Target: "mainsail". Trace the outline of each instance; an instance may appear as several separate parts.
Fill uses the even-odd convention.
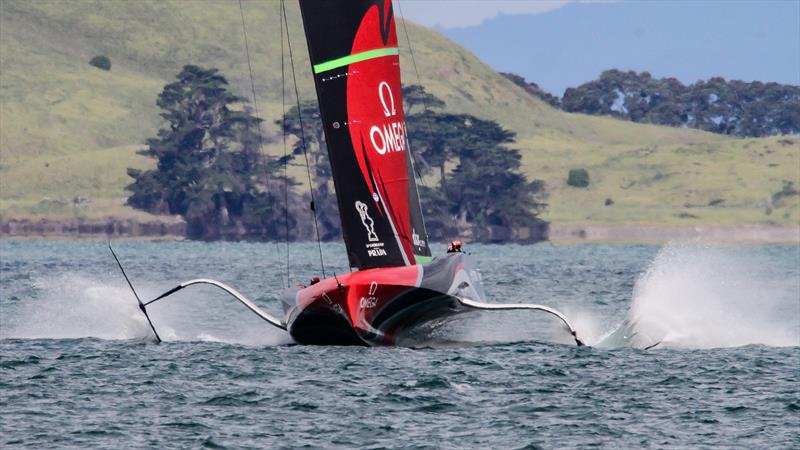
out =
[[[346,246],[351,267],[364,268],[410,265],[427,261],[431,256],[417,192],[402,106],[398,42],[391,0],[300,0],[300,4],[331,165]]]

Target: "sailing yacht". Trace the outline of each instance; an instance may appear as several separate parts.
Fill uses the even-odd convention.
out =
[[[544,305],[487,303],[479,272],[471,255],[458,251],[432,257],[419,199],[403,109],[398,40],[391,0],[300,0],[300,6],[331,167],[344,239],[351,272],[288,289],[281,294],[285,318],[272,317],[234,289],[218,281],[199,279],[182,283],[148,302],[138,301],[145,316],[147,306],[191,285],[208,284],[223,289],[268,323],[287,331],[296,342],[303,344],[330,345],[394,345],[408,332],[421,324],[476,310],[526,309],[543,311],[558,317],[566,326],[578,345],[582,343],[563,314]]]

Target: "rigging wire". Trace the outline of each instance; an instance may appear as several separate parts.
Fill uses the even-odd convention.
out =
[[[401,17],[405,36],[407,40],[409,51],[416,76],[418,85],[422,87],[421,79],[414,55],[412,46],[406,24],[406,20],[403,13],[400,0],[396,0]],[[429,135],[433,135],[433,130],[430,123],[429,110],[425,96],[422,97],[423,108],[425,112],[425,118],[424,122],[428,129]],[[427,186],[417,166],[413,148],[411,148],[411,153],[413,165],[416,173],[422,184],[427,188]]]
[[[260,119],[254,80],[253,70],[249,48],[249,43],[246,30],[246,25],[242,0],[238,1],[240,12],[244,43],[248,66],[248,70],[252,95],[253,105],[255,116]],[[268,200],[268,204],[274,205],[274,199],[269,184],[269,169],[268,165],[269,161],[264,149],[264,143],[263,134],[261,128],[261,123],[258,123],[257,131],[259,151],[264,158],[264,174]],[[287,266],[287,280],[288,278],[288,264]],[[278,249],[276,241],[276,250]]]
[[[284,40],[284,28],[283,21],[279,19],[280,23],[281,57],[281,82],[282,104],[282,110],[281,125],[283,141],[283,160],[284,182],[284,208],[285,230],[286,258],[286,287],[290,288],[290,264],[289,231],[288,173],[287,141],[286,136],[286,111],[285,88],[285,69]],[[280,13],[282,17],[285,9],[285,1],[280,0]]]
[[[404,33],[406,37],[411,58],[418,85],[422,87],[421,78],[413,51],[413,47],[410,40],[410,36],[407,29],[406,20],[402,9],[401,0],[397,0],[398,9],[400,13],[402,21]],[[431,122],[430,112],[426,98],[422,96],[423,109],[425,113],[423,122],[425,123],[429,136],[433,136],[433,129]],[[414,149],[409,145],[412,160],[416,172],[423,186],[427,188],[428,187],[417,166],[414,156]],[[446,202],[447,200],[447,192],[442,185],[442,189]],[[448,236],[447,227],[444,227],[444,237],[449,237]]]
[[[311,175],[304,129],[298,88],[294,65],[293,55],[285,7],[282,12],[283,18],[283,23],[286,29],[287,43],[290,58],[290,62],[296,100],[303,153],[305,161],[309,186],[311,201],[310,208],[314,223],[318,246],[320,261],[322,276],[326,279],[321,243],[318,220],[317,219],[313,185]]]

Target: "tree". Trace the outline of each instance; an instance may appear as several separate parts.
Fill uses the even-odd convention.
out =
[[[571,186],[582,188],[587,188],[589,185],[589,175],[587,169],[573,169],[569,170],[568,175],[567,184]]]
[[[419,159],[418,168],[424,175],[434,169],[438,169],[439,175],[439,186],[443,194],[447,196],[446,164],[455,157],[455,153],[465,141],[465,127],[469,120],[467,115],[444,114],[433,111],[426,111],[418,114],[407,116],[406,120],[409,127],[413,132],[409,137],[411,149]]]
[[[717,133],[752,137],[800,133],[800,87],[775,83],[746,82],[715,77],[686,86],[673,78],[654,79],[648,72],[609,70],[602,73],[598,79],[566,90],[562,102],[563,109],[572,112],[613,116],[637,122],[696,128]]]
[[[90,60],[89,64],[102,70],[110,71],[111,67],[111,62],[109,58],[103,55],[99,55],[94,57]]]
[[[561,102],[560,98],[549,93],[540,88],[536,83],[527,81],[521,76],[513,73],[499,72],[499,74],[506,78],[532,95],[544,101],[555,108],[561,108]]]
[[[296,105],[286,112],[282,121],[276,121],[277,125],[282,126],[286,135],[293,135],[296,139],[292,147],[292,154],[296,157],[301,157],[305,166],[305,157],[308,156],[308,168],[310,172],[314,191],[314,206],[316,217],[321,229],[320,236],[322,240],[329,240],[338,239],[341,235],[341,224],[332,176],[332,171],[326,145],[323,125],[320,115],[319,107],[317,102],[303,102],[300,106],[300,116]],[[304,204],[310,205],[310,193]],[[301,116],[303,126],[301,131]]]
[[[521,156],[518,150],[506,147],[506,144],[514,143],[514,134],[502,128],[495,122],[469,117],[465,127],[465,140],[458,155],[459,162],[450,178],[450,212],[460,224],[491,225],[511,228],[537,225],[543,221],[537,216],[546,205],[543,201],[545,195],[543,182],[537,179],[530,183],[519,171],[521,164]]]
[[[541,181],[528,182],[519,171],[521,157],[518,151],[504,146],[514,142],[514,133],[504,129],[495,122],[483,120],[469,115],[444,113],[436,110],[445,106],[444,102],[427,92],[421,86],[405,86],[403,90],[411,150],[422,173],[439,172],[439,187],[418,186],[430,238],[440,239],[465,232],[475,225],[495,225],[508,228],[524,226],[536,227],[544,223],[537,215],[543,207],[544,186]],[[321,226],[323,240],[336,238],[342,233],[331,177],[331,170],[325,144],[324,132],[317,103],[301,103],[302,130],[297,107],[292,107],[277,124],[283,127],[286,134],[295,138],[292,147],[293,155],[307,154],[309,170],[313,179],[317,217]],[[455,169],[448,173],[446,168],[454,165]]]
[[[128,199],[128,205],[153,213],[181,215],[187,221],[187,237],[198,239],[257,237],[264,238],[275,237],[284,226],[284,214],[276,214],[286,206],[278,204],[283,196],[271,195],[271,190],[278,191],[281,180],[287,188],[293,182],[278,175],[269,178],[268,172],[275,171],[277,164],[261,152],[260,119],[254,116],[245,108],[243,99],[229,92],[227,80],[214,69],[206,69],[188,64],[177,76],[177,81],[166,85],[156,101],[168,126],[158,130],[158,136],[147,140],[147,147],[139,153],[157,160],[157,168],[147,171],[127,169],[134,182],[126,188],[133,193]]]
[[[410,115],[420,111],[420,107],[424,112],[430,109],[441,109],[446,106],[445,102],[432,94],[428,93],[421,85],[404,85],[402,88],[402,92],[405,114]]]
[[[442,113],[431,111],[427,111],[406,117],[409,127],[414,132],[410,136],[411,148],[420,158],[422,162],[420,171],[427,174],[432,168],[437,168],[439,173],[439,185],[443,195],[448,196],[448,184],[446,174],[446,165],[455,158],[467,155],[472,156],[476,150],[500,144],[513,142],[514,133],[504,129],[494,122],[484,121],[470,115]]]
[[[515,134],[494,122],[463,114],[451,114],[427,109],[407,116],[411,148],[422,162],[422,172],[427,173],[438,168],[439,189],[421,186],[420,193],[429,233],[432,238],[438,239],[464,232],[474,225],[484,226],[491,225],[506,227],[538,226],[544,222],[537,215],[543,208],[544,186],[541,181],[528,182],[519,171],[521,159],[519,151],[505,147],[514,142]],[[413,92],[416,97],[429,95],[420,87],[406,87],[406,92]],[[455,168],[448,174],[447,167],[455,164]]]

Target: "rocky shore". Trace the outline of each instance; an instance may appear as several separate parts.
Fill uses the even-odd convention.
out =
[[[462,238],[467,241],[529,243],[545,239],[555,242],[576,243],[580,242],[639,243],[660,243],[672,241],[697,241],[711,243],[734,244],[800,244],[800,226],[786,227],[759,225],[726,226],[714,225],[703,225],[674,227],[650,225],[570,225],[552,224],[547,228],[501,229],[497,227],[475,229]],[[186,224],[182,222],[140,221],[125,219],[108,218],[103,220],[72,219],[68,220],[47,220],[14,219],[0,222],[0,238],[96,238],[115,237],[138,238],[185,238]]]
[[[42,219],[38,220],[22,219],[14,219],[0,222],[0,238],[12,237],[71,238],[130,237],[171,237],[180,238],[185,235],[186,224],[182,222],[165,222],[155,221],[141,222],[137,220],[108,218],[101,220],[72,219],[68,220],[54,220]]]

